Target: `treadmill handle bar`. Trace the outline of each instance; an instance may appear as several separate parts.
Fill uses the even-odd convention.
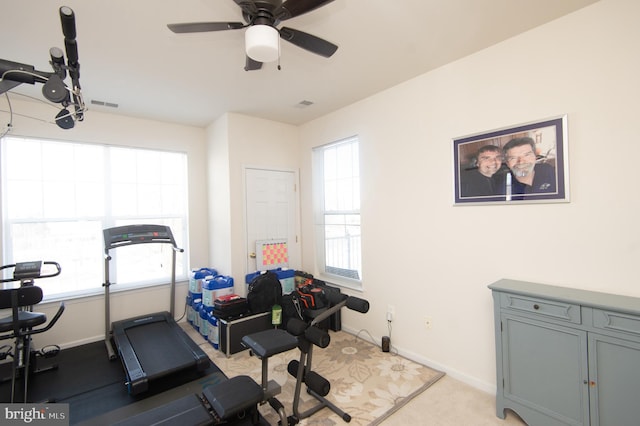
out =
[[[110,340],[111,334],[110,311],[110,288],[111,284],[109,280],[109,263],[112,258],[106,253],[104,257],[105,261],[104,269],[105,267],[105,282],[102,284],[105,288],[105,344],[108,354],[109,360],[114,360],[118,357],[114,350]]]
[[[183,253],[185,250],[172,245],[173,250],[172,251],[172,266],[173,264],[172,271],[171,283],[170,294],[170,313],[172,318],[176,317],[175,316],[175,294],[176,272],[175,268],[176,260],[177,253]]]

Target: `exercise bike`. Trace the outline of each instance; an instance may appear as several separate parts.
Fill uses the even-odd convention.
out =
[[[28,382],[30,374],[53,370],[57,368],[55,364],[42,369],[37,369],[37,357],[50,358],[56,356],[60,350],[59,346],[51,345],[37,351],[31,347],[32,335],[42,333],[52,328],[63,313],[65,306],[62,302],[55,315],[45,327],[37,329],[33,328],[48,322],[45,313],[33,312],[32,307],[42,301],[43,297],[42,289],[34,284],[34,279],[50,278],[59,275],[61,271],[60,265],[56,262],[44,261],[31,261],[1,266],[0,271],[13,268],[13,274],[11,278],[0,279],[0,283],[20,282],[18,287],[0,289],[0,309],[11,309],[11,315],[0,319],[0,334],[0,340],[14,339],[14,344],[0,347],[0,361],[9,357],[13,358],[11,380],[11,402],[27,402]],[[22,378],[23,401],[16,401],[16,387],[18,378]],[[42,273],[42,265],[51,265],[55,267],[55,271]],[[1,381],[9,381],[8,377]]]

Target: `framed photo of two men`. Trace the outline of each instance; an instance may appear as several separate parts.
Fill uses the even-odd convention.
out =
[[[453,139],[454,169],[454,205],[503,203],[501,204],[564,202],[569,202],[567,130],[567,115]]]

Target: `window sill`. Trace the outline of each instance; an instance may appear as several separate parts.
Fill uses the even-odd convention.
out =
[[[354,280],[334,275],[324,274],[318,274],[315,278],[323,281],[330,285],[348,289],[360,292],[364,292],[364,290],[362,282],[358,280]]]
[[[45,297],[41,303],[55,303],[71,301],[77,301],[88,300],[94,298],[104,298],[105,291],[103,285],[102,287],[81,292],[68,293],[64,294],[59,294],[49,297]],[[151,288],[160,288],[171,284],[167,282],[148,282],[150,283],[138,284],[125,284],[119,285],[115,283],[111,284],[109,291],[111,295],[128,292],[133,293],[145,291]],[[180,287],[188,284],[188,281],[176,281],[176,287]]]

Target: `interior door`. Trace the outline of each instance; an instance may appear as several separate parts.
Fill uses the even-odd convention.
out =
[[[287,240],[287,247],[289,268],[295,269],[300,267],[300,243],[297,235],[298,225],[297,207],[298,203],[297,184],[297,173],[292,171],[273,170],[254,168],[245,168],[246,213],[246,237],[247,273],[252,273],[259,269],[256,263],[256,241],[271,240]]]

